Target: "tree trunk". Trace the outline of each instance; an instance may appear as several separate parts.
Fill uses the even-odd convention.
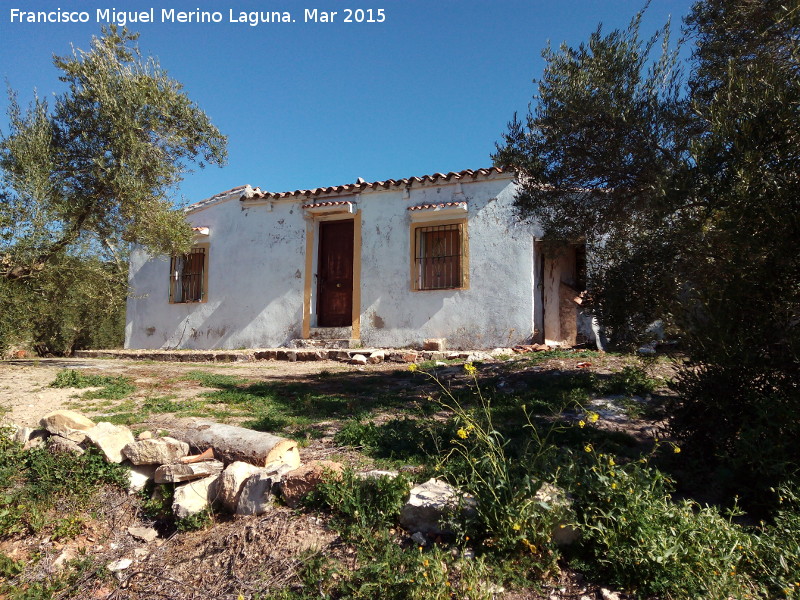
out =
[[[279,437],[269,433],[255,431],[239,427],[202,420],[198,420],[183,429],[173,431],[172,436],[187,443],[201,452],[212,447],[216,458],[228,464],[235,461],[241,461],[262,467],[272,462],[280,462],[296,468],[301,464],[296,441]]]

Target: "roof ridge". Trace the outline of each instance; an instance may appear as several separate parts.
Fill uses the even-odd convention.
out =
[[[296,190],[283,192],[270,192],[256,188],[240,197],[240,200],[280,199],[289,197],[326,195],[380,188],[387,189],[394,187],[411,185],[415,183],[434,183],[440,180],[463,179],[470,178],[475,179],[479,176],[487,177],[493,174],[507,172],[508,170],[501,167],[490,167],[473,170],[469,169],[458,171],[450,171],[446,173],[438,172],[426,175],[409,177],[400,179],[390,179],[368,182],[359,177],[356,182],[338,185]]]

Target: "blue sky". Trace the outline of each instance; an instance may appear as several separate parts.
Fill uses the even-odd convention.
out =
[[[490,166],[490,153],[515,111],[525,113],[534,91],[533,79],[542,73],[541,49],[548,43],[578,45],[602,22],[605,30],[626,26],[644,0],[444,0],[433,2],[414,0],[238,0],[149,0],[135,2],[127,0],[3,0],[0,10],[0,74],[26,103],[36,88],[43,97],[61,89],[51,55],[70,53],[70,44],[87,49],[92,35],[99,34],[96,9],[154,10],[156,22],[130,25],[141,34],[139,45],[144,54],[154,55],[229,139],[229,162],[224,168],[209,167],[187,175],[175,198],[193,202],[238,185],[249,184],[274,192],[354,182],[358,176],[370,181]],[[652,0],[641,32],[647,36],[671,17],[676,27],[692,5],[690,0]],[[90,23],[10,23],[11,9],[88,11]],[[161,22],[161,9],[219,11],[223,22],[207,24]],[[295,23],[229,23],[231,9],[236,17],[240,11],[290,11]],[[384,23],[343,23],[347,9],[384,10]],[[305,8],[338,12],[332,23],[304,23]],[[5,132],[7,100],[0,98],[0,128]]]

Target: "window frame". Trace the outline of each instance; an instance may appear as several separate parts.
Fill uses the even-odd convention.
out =
[[[470,289],[469,271],[469,240],[467,222],[467,217],[452,219],[437,219],[412,221],[410,235],[410,290],[416,292],[447,292]],[[460,286],[436,288],[422,287],[422,275],[418,267],[419,242],[418,231],[422,229],[441,227],[447,226],[460,226],[460,235],[459,239],[460,245]]]
[[[168,292],[168,296],[169,304],[197,304],[207,302],[208,290],[209,243],[194,244],[187,255],[170,257],[170,262]],[[177,274],[176,263],[179,258],[183,258],[198,251],[202,251],[203,255],[202,271],[200,281],[200,298],[188,300],[175,300],[175,293],[178,282],[182,280],[183,270],[180,275]]]

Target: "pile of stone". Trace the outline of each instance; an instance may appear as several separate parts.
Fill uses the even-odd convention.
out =
[[[15,438],[27,448],[45,443],[51,451],[81,454],[90,446],[97,448],[109,462],[122,463],[130,467],[129,492],[136,493],[146,488],[149,482],[175,485],[172,508],[176,518],[186,518],[211,508],[239,515],[260,515],[269,511],[278,495],[288,507],[297,508],[305,496],[329,476],[338,476],[343,470],[343,465],[332,461],[313,461],[302,465],[296,442],[278,436],[205,420],[190,420],[164,437],[145,431],[136,436],[125,426],[93,421],[75,411],[59,410],[46,415],[40,420],[41,429],[17,428]],[[457,509],[468,513],[475,510],[475,500],[443,481],[432,479],[422,484],[410,487],[409,498],[401,510],[400,525],[410,533],[416,542],[424,545],[447,531],[447,523]],[[569,501],[559,489],[545,483],[535,499],[559,510],[568,506]],[[570,543],[577,534],[561,525],[552,533],[557,543]],[[363,478],[382,476],[397,477],[397,472],[371,471],[359,474]]]
[[[15,427],[14,439],[26,449],[45,443],[52,452],[83,454],[90,446],[98,449],[109,462],[126,464],[130,468],[129,493],[141,492],[149,482],[175,484],[173,511],[176,517],[185,518],[212,507],[243,515],[264,513],[268,510],[284,476],[290,475],[288,489],[304,493],[295,479],[304,479],[296,442],[270,434],[202,420],[189,421],[184,427],[167,436],[158,436],[146,430],[135,437],[128,427],[101,421],[96,423],[80,413],[69,410],[56,410],[40,419],[40,428]]]

